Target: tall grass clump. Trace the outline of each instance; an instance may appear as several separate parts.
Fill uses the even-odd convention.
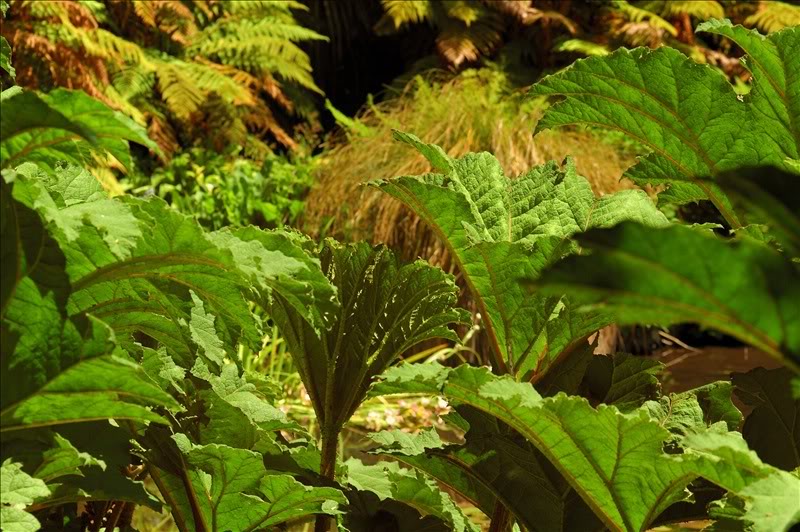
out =
[[[308,196],[305,215],[305,229],[316,235],[329,235],[385,243],[398,250],[407,258],[423,257],[447,269],[451,265],[445,251],[427,227],[397,201],[361,185],[367,181],[401,175],[413,175],[430,171],[430,166],[423,157],[392,139],[393,128],[413,132],[427,142],[448,147],[448,156],[457,157],[470,152],[487,151],[494,153],[508,175],[517,175],[550,159],[562,160],[568,153],[574,155],[579,172],[589,179],[595,192],[601,195],[632,186],[619,180],[624,171],[634,160],[617,141],[586,130],[547,132],[533,138],[533,125],[546,104],[542,100],[526,99],[524,90],[513,88],[503,73],[490,69],[466,71],[455,77],[440,71],[417,76],[394,95],[377,104],[369,103],[354,121],[341,118],[342,130],[328,140],[328,149],[316,171],[315,184]]]

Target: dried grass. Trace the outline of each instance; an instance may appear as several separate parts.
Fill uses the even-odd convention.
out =
[[[526,101],[522,92],[509,90],[502,75],[493,72],[472,71],[445,82],[417,77],[397,97],[367,108],[357,119],[373,131],[371,136],[340,137],[333,140],[316,173],[316,182],[306,201],[305,229],[314,236],[331,235],[347,239],[365,239],[374,243],[384,243],[400,251],[407,258],[423,257],[447,269],[450,261],[444,249],[427,227],[397,201],[376,190],[361,185],[367,181],[428,172],[432,170],[427,161],[408,146],[392,140],[391,129],[396,128],[419,135],[424,141],[441,145],[453,158],[470,152],[489,151],[496,156],[508,175],[518,175],[548,160],[561,160],[569,154],[575,158],[579,172],[589,180],[595,192],[600,195],[631,187],[630,183],[620,180],[623,171],[634,162],[632,157],[587,131],[546,131],[533,138],[533,129],[541,112],[542,102]]]
[[[543,101],[527,101],[523,92],[509,90],[502,75],[495,72],[473,71],[450,80],[440,81],[437,76],[413,79],[397,97],[367,108],[357,120],[373,131],[370,136],[341,135],[330,142],[329,149],[316,173],[316,183],[307,199],[305,214],[305,230],[316,237],[331,236],[347,240],[363,239],[376,243],[384,243],[399,251],[405,259],[423,258],[456,275],[462,289],[459,305],[472,311],[476,318],[476,310],[446,249],[429,228],[399,202],[375,189],[363,186],[366,181],[406,175],[416,175],[431,171],[429,163],[411,148],[392,139],[391,130],[395,128],[418,135],[425,141],[442,146],[453,158],[470,152],[489,151],[495,155],[508,175],[516,176],[548,160],[561,160],[568,155],[574,156],[579,172],[587,178],[596,194],[601,195],[634,186],[629,182],[619,180],[622,174],[635,160],[623,150],[588,131],[546,131],[533,138],[533,130],[544,105]],[[476,334],[470,342],[470,347],[484,355],[490,351],[484,334]],[[489,360],[475,360],[485,364]]]

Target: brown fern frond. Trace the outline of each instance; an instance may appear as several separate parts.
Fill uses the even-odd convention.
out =
[[[180,147],[175,131],[169,124],[164,116],[159,114],[151,114],[149,117],[148,132],[148,136],[156,142],[161,149],[168,160]]]
[[[535,12],[540,10],[534,8],[532,0],[482,0],[483,4],[492,9],[512,17],[521,23],[528,24]]]
[[[198,31],[193,11],[180,0],[139,0],[133,3],[135,13],[144,24],[167,35],[174,41],[183,45],[189,44],[189,37]]]
[[[468,26],[459,21],[451,19],[445,20],[442,25],[442,30],[436,39],[437,50],[447,63],[457,67],[466,62],[476,61],[481,55],[489,55],[502,41],[503,22],[501,17],[491,15],[480,18],[475,24]]]
[[[282,145],[290,149],[297,149],[297,144],[294,140],[279,123],[270,109],[265,104],[261,103],[260,104],[249,108],[247,113],[243,117],[244,123],[253,131],[262,135],[269,133]]]

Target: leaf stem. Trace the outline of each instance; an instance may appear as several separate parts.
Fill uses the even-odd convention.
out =
[[[338,432],[322,431],[320,474],[322,478],[332,482],[335,480],[335,473],[338,450]],[[330,516],[326,514],[318,514],[316,518],[314,532],[328,532],[332,521]]]
[[[499,500],[497,500],[491,517],[491,523],[488,532],[507,532],[510,530],[513,520],[512,516],[507,507]]]

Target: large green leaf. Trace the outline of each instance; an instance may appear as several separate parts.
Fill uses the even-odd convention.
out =
[[[90,174],[67,168],[50,177],[29,165],[16,169],[14,195],[22,203],[40,213],[66,257],[66,267],[73,289],[69,302],[69,313],[88,312],[106,321],[116,332],[122,345],[131,348],[133,334],[144,334],[159,342],[187,369],[193,365],[195,346],[205,338],[200,331],[212,321],[222,343],[210,351],[217,365],[225,353],[230,356],[239,341],[258,349],[261,337],[246,299],[268,300],[273,291],[281,293],[298,308],[314,308],[317,298],[327,301],[319,307],[325,309],[332,292],[318,265],[302,248],[303,243],[278,233],[264,233],[254,229],[241,232],[243,241],[231,233],[208,234],[192,219],[170,209],[162,200],[108,199]]]
[[[744,208],[751,216],[753,221],[768,224],[769,234],[776,239],[790,256],[796,257],[800,256],[800,176],[772,167],[760,167],[742,168],[716,176],[716,182],[733,199],[735,204],[742,204]]]
[[[25,162],[35,162],[53,171],[58,163],[63,161],[84,165],[92,161],[92,150],[112,156],[127,168],[132,168],[128,140],[158,151],[157,146],[148,137],[144,128],[119,112],[111,109],[101,102],[82,92],[57,89],[45,95],[39,95],[13,87],[4,91],[2,98],[3,115],[0,124],[2,139],[0,146],[1,168],[9,168]]]
[[[800,274],[797,267],[775,251],[747,239],[731,243],[683,226],[652,228],[627,222],[611,229],[592,231],[578,237],[579,242],[589,253],[583,256],[568,257],[543,274],[538,283],[549,292],[569,294],[594,308],[611,309],[619,323],[660,323],[695,322],[728,333],[786,362],[800,365]]]
[[[346,503],[343,494],[334,488],[313,488],[305,486],[288,476],[267,475],[261,456],[255,452],[219,444],[193,445],[183,433],[161,440],[160,457],[156,459],[157,467],[151,468],[151,473],[162,494],[170,505],[178,528],[183,531],[218,531],[230,530],[243,531],[258,530],[277,525],[288,520],[319,513],[334,515],[339,513],[339,505]]]
[[[448,529],[456,532],[477,531],[478,527],[467,519],[449,495],[442,491],[433,481],[417,471],[402,468],[395,462],[383,462],[373,465],[366,465],[355,459],[350,459],[344,463],[347,470],[346,482],[357,489],[374,493],[381,500],[388,499],[406,504],[414,508],[423,516],[429,515],[438,518],[448,525]]]
[[[81,314],[67,316],[66,301],[70,287],[64,268],[64,256],[46,232],[36,214],[16,199],[19,182],[14,183],[14,190],[2,182],[3,257],[11,260],[4,264],[3,275],[2,358],[0,405],[0,430],[7,431],[39,426],[115,417],[123,419],[163,421],[161,417],[150,411],[147,406],[156,405],[177,407],[177,403],[150,380],[139,366],[115,355],[114,334],[104,323]]]
[[[11,78],[15,78],[16,73],[11,63],[11,48],[8,42],[4,37],[0,37],[0,68],[6,71]]]
[[[428,474],[448,486],[480,509],[488,516],[492,516],[497,502],[502,503],[528,531],[602,530],[603,526],[585,503],[539,451],[506,425],[486,413],[464,405],[457,408],[468,426],[464,444],[445,446],[428,436],[421,442],[419,434],[416,439],[393,439],[390,434],[379,433],[370,437],[383,445],[376,452],[389,455]]]
[[[708,430],[689,435],[681,443],[688,450],[687,454],[673,458],[682,464],[686,464],[698,474],[729,491],[727,498],[732,507],[741,509],[738,515],[729,513],[726,517],[732,517],[746,524],[746,529],[755,532],[787,531],[800,522],[800,477],[764,464],[753,451],[749,449],[739,433],[725,432],[723,428],[713,427]]]
[[[612,356],[593,356],[584,376],[583,385],[590,398],[601,403],[613,405],[624,412],[636,409],[647,400],[656,398],[660,393],[661,386],[657,376],[663,369],[663,364],[649,358],[634,356],[622,353],[618,353]]]
[[[800,466],[800,398],[792,398],[790,382],[793,374],[785,368],[767,370],[763,368],[757,368],[743,374],[739,373],[733,374],[732,379],[738,397],[753,410],[747,417],[742,428],[742,433],[750,448],[755,451],[763,461],[773,466],[789,471]]]
[[[533,87],[530,94],[564,96],[565,100],[551,107],[537,125],[537,130],[579,123],[621,131],[647,148],[650,152],[625,174],[636,183],[665,184],[671,186],[659,199],[684,203],[709,198],[735,228],[741,223],[725,194],[715,185],[697,179],[741,166],[768,164],[789,170],[788,160],[800,160],[800,130],[795,117],[800,115],[800,29],[792,28],[763,37],[754,31],[731,25],[729,21],[709,21],[697,29],[729,36],[747,52],[746,63],[753,74],[753,89],[747,96],[739,96],[721,73],[709,66],[697,64],[673,48],[619,50],[607,56],[576,61],[571,67],[543,79]]]
[[[144,483],[120,474],[130,466],[132,448],[129,431],[105,421],[82,423],[78,425],[61,425],[56,428],[57,432],[50,430],[32,430],[5,435],[3,439],[3,456],[12,456],[22,464],[25,471],[47,483],[51,494],[35,499],[35,508],[40,509],[84,501],[123,501],[160,510],[161,503],[145,489]]]
[[[666,220],[643,192],[630,190],[596,199],[586,179],[578,176],[571,160],[562,168],[552,162],[533,169],[515,179],[506,177],[498,161],[488,153],[469,154],[460,159],[450,159],[439,147],[425,144],[413,135],[395,132],[395,138],[416,147],[440,173],[377,182],[376,186],[400,200],[433,229],[447,247],[462,273],[479,308],[497,353],[495,363],[517,373],[540,377],[567,347],[609,322],[605,316],[575,315],[561,298],[531,294],[524,284],[524,280],[536,277],[545,266],[573,249],[567,237],[593,227],[604,227],[631,219],[654,225],[666,224]]]
[[[456,287],[453,278],[421,261],[404,265],[385,247],[372,247],[365,243],[342,245],[329,240],[324,243],[320,255],[322,269],[336,288],[337,306],[335,314],[325,316],[326,324],[322,331],[281,294],[275,293],[271,313],[286,340],[299,372],[313,403],[324,437],[334,437],[363,400],[371,381],[408,349],[421,341],[432,338],[455,338],[447,325],[465,320],[465,313],[451,308],[456,301]]]
[[[23,471],[20,464],[11,462],[10,459],[3,462],[0,472],[0,525],[4,531],[15,532],[34,532],[41,528],[37,519],[29,513],[25,512],[24,508],[33,502],[36,498],[49,495],[49,490],[42,480],[31,477]]]
[[[440,392],[455,405],[468,405],[497,418],[515,430],[541,452],[605,525],[614,530],[642,530],[670,505],[682,499],[685,486],[695,477],[688,465],[670,460],[661,447],[670,434],[642,409],[630,414],[622,414],[614,407],[603,405],[594,410],[585,399],[561,394],[551,398],[542,398],[530,384],[514,382],[509,376],[497,377],[484,368],[461,366],[453,371],[440,366],[440,373],[446,374]],[[386,380],[398,387],[406,377],[402,367],[385,375]],[[420,374],[412,374],[412,379],[417,380]],[[376,393],[380,392],[381,385],[377,385]]]

